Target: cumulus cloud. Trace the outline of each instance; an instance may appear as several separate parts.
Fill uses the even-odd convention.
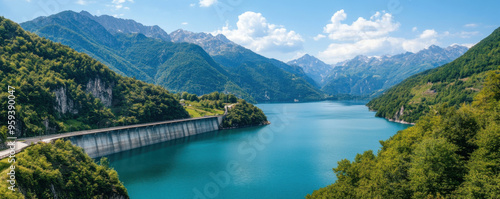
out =
[[[464,27],[469,28],[474,28],[478,26],[478,24],[471,23],[469,24],[465,24]]]
[[[200,7],[209,7],[217,3],[217,0],[200,0],[199,3]]]
[[[319,34],[313,38],[316,42],[317,41],[321,39],[326,37],[326,36],[322,34]]]
[[[404,40],[401,45],[405,51],[413,52],[417,52],[429,46],[437,43],[438,33],[434,30],[424,30],[418,37],[414,39],[408,40]]]
[[[92,2],[89,1],[87,0],[78,0],[74,3],[81,5],[86,5]]]
[[[117,10],[119,10],[123,8],[124,9],[128,9],[130,8],[123,5],[123,4],[127,2],[133,3],[135,1],[131,0],[112,0],[112,7],[113,7]]]
[[[368,20],[360,17],[350,25],[341,23],[348,17],[344,10],[340,10],[335,13],[331,18],[331,23],[326,25],[323,32],[328,34],[329,39],[344,41],[358,41],[362,39],[371,39],[378,38],[398,29],[400,24],[394,21],[392,15],[388,13],[377,12],[372,16]]]
[[[437,45],[439,34],[434,30],[425,30],[420,33],[414,38],[410,39],[395,37],[391,37],[390,33],[398,30],[400,23],[396,22],[390,13],[381,12],[377,12],[368,19],[360,17],[350,24],[342,23],[347,19],[347,15],[343,9],[335,13],[331,18],[329,23],[323,29],[323,33],[327,35],[332,42],[325,50],[319,52],[318,57],[328,63],[336,63],[347,59],[351,59],[358,55],[375,56],[402,53],[407,51],[416,52],[436,43]],[[412,28],[413,33],[418,31],[416,27]],[[314,40],[320,39],[318,36]]]
[[[251,11],[239,15],[236,29],[232,29],[227,25],[220,30],[215,31],[213,34],[223,34],[229,39],[241,45],[257,52],[270,51],[289,52],[301,49],[304,41],[301,35],[292,30],[288,30],[282,26],[268,23],[265,17],[263,17],[261,13],[249,12]]]
[[[188,22],[182,22],[181,25],[188,25]]]

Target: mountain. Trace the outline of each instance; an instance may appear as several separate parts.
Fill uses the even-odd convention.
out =
[[[174,43],[148,37],[141,33],[134,33],[128,34],[116,32],[110,32],[86,12],[77,13],[72,11],[66,11],[47,17],[40,17],[20,25],[27,30],[49,39],[69,46],[80,52],[86,53],[105,64],[118,73],[151,83],[155,83],[175,92],[185,91],[199,95],[217,91],[233,93],[252,102],[253,98],[229,80],[227,71],[222,68],[199,46],[186,43]],[[127,20],[113,19],[119,24],[108,29],[134,24],[133,27],[119,29],[121,30],[132,30],[136,27],[143,27]],[[109,16],[104,16],[98,20],[112,22]]]
[[[305,54],[305,55],[297,59],[287,62],[287,64],[292,65],[300,66],[308,76],[312,78],[316,83],[317,85],[322,86],[325,84],[325,78],[330,74],[333,69],[333,66],[325,63],[315,57],[308,54]]]
[[[487,72],[493,70],[497,69],[500,64],[500,28],[474,46],[463,55],[451,62],[437,68],[431,69],[413,76],[388,90],[380,96],[374,99],[367,104],[371,109],[377,111],[376,116],[383,117],[393,120],[399,121],[414,122],[418,120],[421,116],[442,105],[451,106],[457,106],[463,103],[470,103],[475,95],[481,90]]]
[[[193,43],[199,45],[213,57],[215,61],[228,68],[236,67],[246,62],[263,63],[269,63],[307,81],[313,87],[317,87],[316,83],[308,76],[304,72],[301,67],[288,65],[278,60],[266,58],[227,39],[224,35],[220,34],[215,36],[207,33],[195,33],[180,29],[170,33],[173,42],[184,42]]]
[[[173,42],[185,42],[199,45],[212,56],[216,62],[221,64],[231,75],[231,80],[241,87],[258,101],[289,101],[293,100],[306,101],[323,99],[323,95],[315,85],[314,81],[306,75],[300,67],[296,66],[291,66],[277,60],[264,57],[229,40],[225,36],[220,34],[215,36],[207,33],[195,33],[184,30],[177,30],[169,34]]]
[[[357,95],[370,95],[374,96],[411,76],[420,72],[446,64],[460,56],[469,49],[463,46],[455,45],[443,48],[433,45],[416,53],[409,52],[392,56],[372,57],[368,57],[360,55],[350,60],[345,61],[336,66],[325,80],[326,82],[322,89],[326,93],[332,95],[342,94]]]
[[[170,92],[161,87],[118,75],[103,64],[85,54],[76,51],[68,47],[41,37],[23,30],[18,24],[0,17],[0,87],[4,88],[13,87],[16,106],[15,124],[17,131],[15,136],[24,137],[113,126],[186,118],[190,116]],[[0,119],[6,122],[9,109],[0,110]],[[7,127],[6,123],[0,127],[0,131],[4,141],[7,133]],[[0,105],[8,108],[7,100],[1,100]],[[1,96],[6,98],[8,93],[4,92]]]
[[[231,46],[253,56],[242,59],[234,60],[238,65],[226,65],[219,62],[220,56],[209,56],[204,49],[192,42],[175,42],[165,41],[166,37],[161,38],[147,37],[145,30],[149,30],[154,27],[138,28],[143,26],[130,20],[114,19],[109,16],[94,17],[83,11],[79,13],[69,11],[65,11],[48,17],[42,17],[20,24],[26,29],[46,38],[69,46],[81,52],[86,53],[107,65],[113,70],[121,74],[151,83],[155,83],[175,92],[180,92],[184,91],[198,95],[202,95],[216,91],[235,94],[239,97],[251,102],[256,100],[260,102],[269,101],[319,100],[323,97],[322,93],[315,87],[302,78],[282,69],[287,67],[291,71],[296,69],[279,61],[265,58],[231,42],[221,35],[215,37],[214,42],[223,42],[232,44],[224,47]],[[258,86],[253,85],[241,87],[241,75],[251,79],[255,82],[260,82],[271,77],[269,73],[264,72],[250,76],[236,73],[240,64],[251,61],[258,64],[270,62],[274,64],[264,64],[267,71],[276,71],[279,77],[289,79],[278,79],[272,82],[264,82]],[[168,36],[176,41],[180,38],[178,34],[172,34]],[[297,95],[284,94],[291,91]],[[220,45],[216,49],[222,49],[225,45]],[[124,27],[131,23],[131,27]],[[116,22],[118,25],[109,25]],[[217,51],[212,49],[212,53]]]
[[[109,32],[113,34],[122,33],[128,34],[135,33],[140,33],[148,37],[156,38],[161,39],[165,41],[171,41],[170,36],[162,29],[158,25],[152,26],[146,26],[133,20],[127,19],[116,18],[108,15],[95,16],[85,11],[81,11],[80,14],[84,15],[92,19],[100,24]]]

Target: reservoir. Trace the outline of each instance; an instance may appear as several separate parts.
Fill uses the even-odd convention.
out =
[[[227,199],[284,198],[290,199],[301,198],[317,189],[333,183],[336,179],[332,169],[342,159],[353,160],[356,154],[372,149],[376,153],[380,146],[379,140],[386,140],[398,131],[410,127],[408,125],[390,122],[384,119],[375,117],[375,112],[369,112],[365,101],[322,101],[324,102],[260,104],[256,105],[263,110],[271,124],[265,126],[217,131],[161,143],[107,156],[127,189],[131,198],[162,198],[203,199],[220,198]]]

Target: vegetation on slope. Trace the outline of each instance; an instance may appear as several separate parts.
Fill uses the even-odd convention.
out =
[[[254,100],[235,84],[230,81],[227,72],[222,68],[199,46],[186,43],[174,43],[147,37],[142,34],[112,34],[87,13],[78,13],[71,11],[65,11],[60,13],[46,17],[41,17],[21,24],[25,29],[52,40],[69,46],[80,52],[86,53],[105,64],[118,73],[144,81],[162,86],[173,92],[187,92],[201,95],[216,91],[226,91],[251,101]]]
[[[54,144],[46,143],[42,143],[26,148],[23,152],[16,154],[15,170],[16,185],[15,192],[8,189],[8,183],[5,176],[8,175],[2,175],[0,187],[0,198],[8,199],[15,198],[77,198],[81,199],[104,198],[128,198],[127,191],[123,184],[119,181],[117,172],[109,167],[109,163],[105,158],[101,159],[100,165],[98,165],[79,147],[73,145],[68,141],[57,140]],[[2,169],[2,174],[8,173],[7,170]]]
[[[500,64],[500,28],[494,31],[491,35],[484,39],[473,47],[462,56],[447,64],[437,68],[429,70],[411,77],[387,91],[382,95],[366,104],[372,109],[377,111],[376,116],[399,120],[403,120],[409,122],[414,122],[434,108],[438,107],[444,103],[457,107],[462,103],[470,103],[481,88],[488,71],[495,70]]]
[[[246,101],[242,100],[239,104],[233,105],[231,109],[228,112],[228,113],[223,121],[222,126],[224,128],[233,128],[259,125],[268,124],[267,118],[261,109],[253,105],[246,102]]]
[[[232,80],[258,101],[261,102],[270,102],[268,101],[276,102],[291,101],[296,99],[300,101],[309,101],[320,100],[324,98],[323,94],[308,83],[305,80],[283,70],[272,64],[266,63],[247,62],[235,67],[229,68],[228,69],[232,75]]]
[[[165,89],[130,78],[123,77],[110,70],[106,66],[84,54],[25,31],[19,25],[0,16],[0,87],[6,89],[9,85],[15,87],[16,107],[16,126],[18,130],[17,136],[33,136],[45,134],[131,124],[185,118],[190,117],[175,98]],[[94,96],[88,90],[90,81],[97,82],[96,78],[100,81],[103,88],[110,87],[112,92],[110,106],[105,106],[101,99]],[[7,107],[7,97],[9,93],[5,90],[0,93],[0,107]],[[7,109],[0,109],[0,121],[7,121]],[[1,134],[5,137],[7,130],[4,122],[0,128]],[[57,97],[56,91],[60,91]],[[64,105],[66,111],[62,111]]]
[[[225,111],[225,106],[236,103],[238,102],[238,98],[232,94],[227,94],[216,92],[204,95],[200,97],[194,94],[190,94],[186,92],[181,93],[183,94],[177,93],[174,96],[175,98],[180,100],[184,104],[184,108],[188,111],[191,117],[213,116],[218,115],[223,115]]]
[[[458,109],[445,103],[419,120],[415,126],[399,132],[387,141],[381,141],[382,147],[375,156],[372,151],[367,151],[362,154],[358,154],[352,162],[345,159],[338,162],[338,166],[333,169],[337,177],[337,181],[331,185],[320,189],[307,196],[308,199],[317,198],[498,198],[500,192],[500,71],[490,72],[483,89],[475,98],[471,104],[462,104]],[[453,73],[449,73],[455,78]]]

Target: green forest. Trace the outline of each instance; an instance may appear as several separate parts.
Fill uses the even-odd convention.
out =
[[[300,67],[290,66],[279,61],[266,58],[240,46],[236,51],[217,56],[213,58],[198,45],[186,43],[176,43],[148,37],[139,33],[135,34],[111,33],[103,26],[86,14],[78,13],[71,11],[65,11],[51,16],[38,18],[21,24],[23,28],[38,35],[69,46],[77,51],[85,53],[105,64],[117,73],[162,86],[172,92],[187,92],[198,95],[204,95],[215,91],[231,93],[249,102],[268,102],[293,101],[297,99],[304,101],[322,100],[324,96],[315,86],[311,84],[312,80],[304,74]]]
[[[333,171],[337,177],[336,183],[315,191],[305,197],[309,199],[318,198],[498,198],[500,191],[500,72],[500,29],[497,29],[488,37],[477,44],[461,57],[454,61],[441,67],[424,72],[408,79],[368,104],[372,109],[378,110],[377,116],[391,118],[395,115],[406,121],[417,121],[416,125],[401,131],[386,141],[379,141],[382,146],[376,154],[372,150],[356,155],[353,161],[346,159],[341,160]],[[404,111],[403,115],[397,112]],[[404,110],[399,107],[404,106]]]
[[[128,198],[127,190],[119,180],[117,172],[113,169],[109,167],[109,161],[103,157],[97,165],[80,147],[75,146],[69,141],[58,140],[53,143],[42,143],[26,148],[23,152],[16,154],[16,162],[14,163],[16,174],[15,173],[16,183],[15,192],[8,189],[6,181],[8,175],[1,175],[0,198],[7,199],[30,198],[74,198],[83,199],[106,198]],[[12,164],[6,161],[8,159],[3,159],[0,163],[0,169],[3,174],[7,172],[7,168]]]
[[[407,122],[416,122],[420,117],[425,115],[433,109],[440,107],[444,102],[451,106],[459,107],[463,103],[470,103],[482,87],[485,78],[488,71],[495,70],[500,66],[500,27],[487,37],[467,51],[464,55],[451,62],[440,67],[423,72],[413,76],[386,91],[380,96],[374,99],[367,104],[371,109],[377,111],[376,116],[391,119],[403,120]],[[402,114],[399,113],[403,109]]]
[[[6,99],[9,94],[6,90],[8,86],[15,87],[16,126],[17,136],[27,137],[54,133],[106,127],[184,118],[188,118],[189,114],[172,95],[162,87],[148,84],[132,78],[120,76],[101,63],[82,53],[77,52],[66,46],[41,38],[34,34],[26,32],[17,24],[7,19],[0,17],[0,88],[6,89],[0,92],[0,99]],[[101,86],[111,88],[110,100],[110,106],[105,106],[101,99],[95,97],[86,90],[90,81],[96,82],[100,80]],[[0,109],[0,120],[7,121],[7,109]],[[2,138],[6,138],[7,129],[6,125],[1,125],[0,130]],[[8,100],[1,100],[0,106],[7,107]],[[60,91],[60,96],[56,96],[56,91]],[[62,106],[66,106],[66,111],[62,111]]]
[[[380,141],[382,146],[376,155],[370,150],[356,156],[353,161],[345,159],[338,162],[338,166],[333,170],[337,177],[337,181],[333,184],[315,191],[305,198],[311,199],[316,198],[497,198],[500,194],[500,70],[489,73],[483,89],[474,99],[471,104],[463,104],[458,108],[445,103],[429,114],[421,118],[416,125],[398,133],[386,141]]]
[[[234,105],[228,112],[228,113],[223,121],[222,126],[224,128],[233,128],[249,126],[261,125],[268,124],[267,118],[261,109],[243,100],[238,104]]]

